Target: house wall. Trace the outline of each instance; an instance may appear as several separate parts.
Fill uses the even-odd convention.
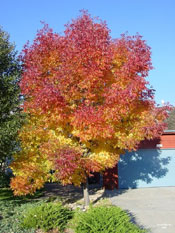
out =
[[[157,146],[161,145],[160,149],[174,149],[175,151],[175,135],[173,134],[165,134],[163,135],[159,138],[157,138],[153,140],[145,140],[140,143],[139,148],[140,149],[155,149],[159,148]]]
[[[160,139],[160,141],[162,145],[162,149],[174,149],[175,151],[175,135],[162,135]]]

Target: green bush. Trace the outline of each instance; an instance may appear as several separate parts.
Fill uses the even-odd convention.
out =
[[[9,187],[10,183],[10,179],[12,176],[12,174],[8,173],[10,174],[5,174],[4,172],[0,172],[0,188],[5,188]]]
[[[130,218],[129,215],[118,207],[110,206],[101,206],[97,207],[92,207],[86,212],[80,212],[80,211],[76,213],[74,218],[75,230],[76,233],[127,233],[142,233],[147,231],[143,230],[142,230],[137,226],[130,222]]]
[[[53,229],[57,229],[61,232],[64,230],[68,222],[72,217],[73,216],[73,212],[67,208],[62,206],[61,203],[42,203],[42,204],[32,207],[27,208],[21,220],[21,227],[27,229],[41,229],[45,231],[47,231]]]

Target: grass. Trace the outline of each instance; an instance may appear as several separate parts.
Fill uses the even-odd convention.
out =
[[[9,188],[0,188],[0,201],[10,200],[19,201],[30,200],[40,198],[43,196],[43,190],[38,191],[33,195],[29,195],[20,197],[14,196],[12,190]]]
[[[12,191],[8,188],[0,188],[0,233],[36,233],[35,229],[21,229],[19,224],[22,214],[24,217],[25,210],[31,207],[36,207],[34,206],[39,205],[45,202],[51,202],[58,201],[58,198],[60,199],[60,197],[51,197],[45,198],[43,194],[44,194],[44,190],[39,191],[37,192],[32,196],[16,197],[14,196]],[[95,208],[106,207],[111,206],[111,201],[107,198],[100,200],[93,204],[92,202],[91,207]],[[79,217],[81,216],[81,211],[83,215],[83,212],[79,209],[77,213],[79,214],[74,216],[75,217],[73,221],[67,226],[71,228],[70,232],[76,232],[75,227],[79,221]],[[133,230],[133,232],[146,232],[137,230],[137,225],[132,225],[133,229],[136,229],[135,231]],[[82,205],[82,200],[75,202],[75,206]],[[77,218],[78,215],[78,220]],[[74,229],[75,231],[72,230]]]
[[[13,192],[8,188],[1,188],[0,191],[0,201],[7,200],[13,198]]]

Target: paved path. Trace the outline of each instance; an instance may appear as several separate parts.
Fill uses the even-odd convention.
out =
[[[149,232],[156,233],[175,233],[175,187],[163,187],[161,188],[147,188],[127,190],[106,191],[106,195],[111,198],[112,203],[130,212],[134,218],[136,223],[143,226],[148,229],[150,229]]]

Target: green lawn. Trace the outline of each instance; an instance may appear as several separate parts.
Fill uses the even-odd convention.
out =
[[[0,188],[0,201],[10,200],[17,201],[25,201],[23,200],[27,201],[27,200],[29,201],[34,199],[41,198],[43,194],[43,193],[42,189],[41,191],[37,191],[34,195],[29,195],[22,197],[15,197],[13,194],[12,190],[9,188]]]

